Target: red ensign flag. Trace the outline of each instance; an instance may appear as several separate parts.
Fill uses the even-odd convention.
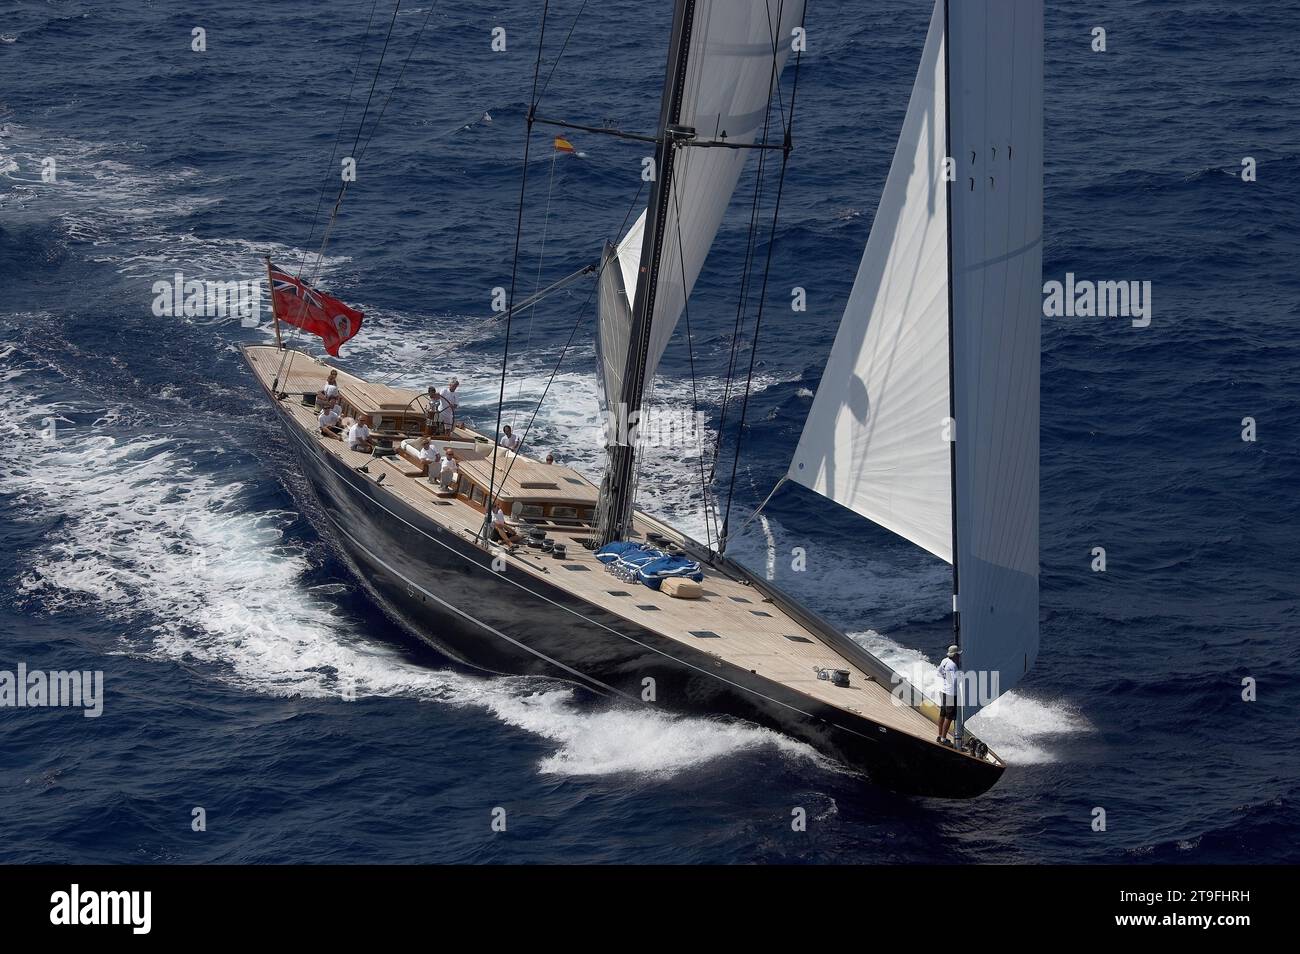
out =
[[[363,313],[330,296],[311,288],[306,282],[272,266],[270,272],[272,286],[273,306],[278,319],[321,337],[326,350],[331,356],[338,357],[340,346],[358,333],[363,321]]]

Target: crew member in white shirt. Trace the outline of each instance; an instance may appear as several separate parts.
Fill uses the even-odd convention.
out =
[[[429,385],[426,396],[427,406],[425,420],[426,434],[437,435],[442,433],[441,419],[440,415],[442,406],[441,397],[435,386]]]
[[[457,459],[453,450],[448,449],[440,464],[440,475],[442,491],[454,492],[458,487],[460,477]]]
[[[337,384],[337,370],[331,370],[328,375],[327,382],[317,393],[316,399],[318,404],[325,405],[337,401],[340,395],[339,388]]]
[[[504,514],[499,505],[494,510],[492,516],[492,526],[497,536],[503,543],[512,546],[518,543],[522,535],[509,526]]]
[[[510,451],[518,453],[522,443],[522,437],[513,433],[511,426],[507,424],[503,428],[503,433],[501,445]]]
[[[318,417],[318,422],[321,433],[326,436],[338,438],[340,428],[341,412],[337,404],[329,403]]]
[[[442,407],[441,414],[441,422],[446,433],[450,435],[454,431],[455,421],[455,416],[459,406],[459,399],[456,392],[460,382],[454,377],[440,395]]]
[[[439,473],[442,457],[436,445],[432,444],[429,437],[425,436],[417,443],[417,457],[425,466],[426,473],[432,478]]]
[[[369,425],[370,419],[369,415],[364,414],[352,425],[347,434],[346,440],[350,449],[368,453],[373,452],[375,445],[370,433]]]
[[[953,745],[947,738],[948,729],[955,722],[957,714],[957,701],[958,681],[960,677],[960,647],[952,644],[948,649],[946,657],[938,666],[939,687],[941,692],[938,742],[947,745]]]

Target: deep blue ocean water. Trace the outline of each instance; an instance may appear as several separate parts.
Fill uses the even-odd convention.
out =
[[[1147,329],[1113,318],[1044,319],[1042,394],[1042,653],[1030,678],[982,718],[981,732],[1013,766],[988,796],[963,804],[896,798],[834,769],[791,741],[747,725],[624,710],[544,679],[488,679],[454,668],[402,632],[360,589],[300,511],[283,449],[234,346],[270,336],[235,319],[158,318],[151,311],[155,280],[260,278],[263,252],[291,265],[309,248],[308,231],[371,4],[364,2],[5,3],[0,26],[0,669],[103,669],[107,686],[102,718],[59,709],[0,709],[0,860],[11,862],[1253,862],[1298,860],[1297,495],[1300,148],[1300,4],[1133,0],[1047,4],[1045,277],[1151,280],[1155,313]],[[328,248],[320,283],[367,311],[367,329],[343,351],[347,367],[419,385],[459,374],[470,418],[491,422],[501,344],[499,327],[484,324],[492,288],[509,280],[523,128],[541,4],[440,3],[362,164]],[[747,513],[784,472],[850,287],[893,149],[930,13],[926,0],[811,0],[795,130],[736,504]],[[947,567],[896,537],[791,488],[733,546],[759,568],[772,538],[778,581],[891,660],[937,659],[949,637]],[[535,138],[520,274],[525,292],[593,260],[616,231],[636,191],[642,145],[574,132],[577,155],[554,158],[544,131]],[[655,120],[671,6],[612,0],[587,8],[544,93],[543,114],[649,131]],[[716,427],[747,225],[747,176],[698,285],[690,310],[702,407]],[[590,472],[597,464],[591,322],[583,322],[531,440]],[[540,393],[589,291],[578,284],[518,324],[507,392],[510,414],[523,416]],[[660,460],[646,504],[700,533],[699,487]],[[668,409],[690,409],[689,357],[679,329],[655,392]],[[414,3],[398,17],[375,105],[380,104],[428,8]],[[388,19],[381,2],[345,125],[350,141]],[[547,70],[582,3],[552,2]],[[809,312],[791,316],[786,288],[808,288]],[[790,547],[807,548],[811,572],[788,571]],[[493,807],[508,809],[508,832],[489,830]],[[790,830],[792,807],[808,809],[808,832]],[[490,51],[492,27],[506,27],[507,51]],[[1107,53],[1089,49],[1095,26],[1107,29]],[[1258,161],[1258,182],[1241,181],[1244,156]],[[1241,701],[1242,678],[1257,679],[1258,701]],[[1094,546],[1106,547],[1107,572],[1090,570]],[[193,28],[206,29],[207,52],[190,50]],[[1257,421],[1258,441],[1241,440],[1243,417]],[[53,157],[58,182],[41,182],[42,160]],[[193,808],[206,810],[207,831],[191,831]]]

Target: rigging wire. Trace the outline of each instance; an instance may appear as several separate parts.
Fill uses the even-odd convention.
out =
[[[600,287],[600,280],[605,266],[618,260],[616,255],[604,260],[597,269],[596,281],[579,311],[566,343],[563,347],[546,385],[534,406],[528,422],[521,435],[521,446],[526,444],[528,436],[577,332],[583,322],[592,297]],[[624,215],[623,220],[615,234],[621,235],[632,213],[639,203],[644,184],[643,182]],[[508,462],[503,473],[502,484],[508,479],[510,471],[519,456],[515,455]]]
[[[532,88],[526,120],[526,130],[512,262],[510,290],[507,300],[507,314],[502,359],[495,435],[500,436],[508,366],[510,337],[514,296],[516,287],[526,192],[531,136],[537,105],[537,95],[549,5],[549,0],[544,0],[539,35]],[[493,451],[488,493],[485,499],[485,518],[481,532],[486,540],[493,506],[495,502],[497,454]]]
[[[587,310],[599,284],[599,275],[596,284],[590,289],[587,297],[578,313],[565,344],[562,348],[560,354],[544,388],[533,409],[520,437],[520,447],[524,446],[528,436],[573,341],[578,329],[584,322]],[[504,469],[501,482],[503,486],[508,478],[514,462],[520,458],[516,452],[508,461]],[[490,520],[491,507],[489,497],[489,505],[487,511]],[[493,457],[495,463],[496,455],[494,450]]]
[[[758,171],[754,178],[754,200],[750,205],[748,238],[745,245],[745,263],[741,270],[741,289],[736,304],[736,323],[732,330],[731,354],[727,361],[727,381],[723,388],[723,400],[718,425],[718,439],[714,446],[714,458],[710,471],[710,478],[715,476],[723,448],[723,438],[731,396],[732,383],[736,370],[736,358],[740,349],[741,332],[745,324],[745,313],[749,307],[750,276],[753,272],[755,238],[758,234],[758,211],[763,192],[763,169],[767,161],[767,148],[761,148],[758,154]],[[767,136],[772,122],[772,86],[776,91],[776,105],[780,112],[781,126],[785,127],[785,101],[781,91],[780,76],[776,75],[775,82],[768,78],[767,104],[763,108],[763,146],[767,147]],[[776,33],[784,12],[784,0],[776,13],[776,24],[772,23],[772,10],[770,5],[766,6],[767,18],[767,33],[772,39],[772,73],[776,74]]]
[[[342,140],[343,132],[364,53],[366,44],[379,0],[372,0],[370,12],[358,46],[357,59],[352,71],[352,75],[336,135],[321,183],[309,230],[309,234],[304,244],[303,256],[295,276],[300,278],[308,254],[307,250],[314,235],[321,207],[327,190],[339,144]],[[278,388],[280,374],[284,369],[284,357],[282,353],[272,389],[274,393]],[[274,309],[274,287],[268,289]],[[291,333],[291,341],[296,340],[296,325],[295,333]]]
[[[366,26],[363,32],[346,99],[336,136],[322,180],[307,239],[304,245],[303,257],[295,275],[300,278],[308,254],[306,250],[313,238],[320,211],[331,176],[339,144],[341,140],[357,78],[360,74],[360,67],[366,44],[377,6],[379,0],[373,0]]]
[[[718,430],[710,473],[710,480],[714,477],[720,460],[737,359],[749,298],[758,226],[758,217],[763,189],[765,168],[768,149],[763,147],[760,152],[748,230],[745,259],[742,269],[740,294],[738,298],[736,319],[734,324]],[[769,18],[769,32],[773,45],[773,72],[778,74],[769,79],[769,90],[775,85],[776,97],[783,128],[786,122],[780,74],[775,70],[777,30],[771,19],[770,6],[767,11]],[[772,110],[772,98],[770,90],[765,107],[762,144],[767,148]],[[779,7],[777,20],[779,24],[783,9]]]
[[[599,263],[591,263],[564,277],[553,282],[545,288],[515,305],[511,312],[519,312],[536,304],[582,277],[599,270]],[[507,313],[497,312],[480,319],[471,326],[469,331],[460,335],[454,340],[445,341],[442,347],[427,354],[424,359],[427,362],[440,358],[466,343],[474,337],[475,330],[497,322],[506,317]],[[385,382],[385,386],[391,386],[402,380],[423,372],[403,371]]]
[[[525,350],[530,349],[536,309],[536,303],[540,292],[545,250],[549,224],[549,217],[553,194],[555,171],[558,154],[556,150],[552,149],[546,204],[543,219],[541,240],[538,256],[538,261],[531,304],[527,308],[528,314],[527,335],[524,346]],[[524,382],[521,376],[517,398],[523,396]]]
[[[412,42],[396,79],[390,88],[380,111],[371,127],[370,132],[356,159],[358,166],[368,149],[388,107],[401,84],[410,61],[437,6],[436,1],[430,5]],[[309,283],[314,286],[316,277],[323,262],[329,234],[336,219],[348,185],[346,180],[342,186],[331,215],[321,247],[316,258],[312,279]],[[382,67],[384,57],[400,5],[399,0],[395,6],[387,37],[377,65],[371,88],[372,95]],[[321,191],[322,198],[332,167],[337,147],[344,123],[341,121],[339,130]],[[370,97],[368,97],[366,107],[359,122],[357,136],[354,142],[354,154],[369,109]],[[281,366],[287,379],[288,371],[292,367],[293,355],[289,354],[287,369],[284,354],[281,355]],[[301,328],[295,325],[289,339],[291,344],[296,341]],[[300,264],[296,277],[301,278],[302,270],[308,253],[304,250],[304,258]],[[315,227],[316,214],[314,212],[312,228],[308,238],[309,242]],[[278,369],[275,383],[277,387],[280,374]],[[350,86],[348,99],[350,103],[352,90]],[[363,34],[362,50],[364,50],[365,35]],[[353,85],[355,85],[356,74],[354,69]],[[318,198],[317,213],[319,212],[320,198]],[[371,15],[373,19],[374,5],[372,5]],[[345,104],[344,119],[348,108]],[[365,32],[369,33],[369,21]],[[359,51],[358,66],[360,61]]]
[[[542,247],[539,251],[538,271],[535,281],[535,292],[524,307],[529,309],[528,337],[525,342],[525,349],[531,345],[531,340],[536,303],[540,300],[541,294],[538,290],[540,286],[550,209],[553,193],[555,166],[557,156],[553,150],[548,185],[546,209],[543,225]],[[535,114],[536,106],[544,95],[554,74],[585,11],[588,0],[584,0],[571,24],[559,51],[539,91],[536,87],[536,73],[534,81],[534,93],[531,112]],[[524,383],[521,379],[519,395],[522,396]],[[541,50],[539,41],[538,66],[540,66]],[[507,313],[516,310],[511,305]]]
[[[537,97],[538,101],[544,96],[557,67],[564,54],[578,24],[585,10],[588,0],[583,1],[572,23],[559,52],[556,57]]]
[[[689,299],[685,272],[684,247],[681,230],[681,214],[678,187],[680,177],[673,177],[672,184],[679,265],[683,298],[683,312],[686,324],[687,342],[692,392],[693,426],[701,420],[695,367],[693,343],[689,313]],[[703,434],[699,440],[699,467],[706,541],[706,547],[712,551],[712,536],[709,525],[710,515],[708,484],[705,472]]]
[[[747,527],[757,518],[761,518],[761,513],[767,504],[787,481],[789,479],[788,475],[783,475],[777,482],[767,496],[750,514],[736,531],[736,535],[742,534]]]
[[[409,64],[432,15],[437,6],[435,1],[429,8],[399,70],[398,76],[389,90],[383,105],[357,158],[358,165],[366,153],[373,138],[396,92],[400,87]]]
[[[720,552],[725,551],[731,508],[734,498],[735,485],[759,340],[778,219],[792,139],[795,97],[797,92],[802,50],[796,52],[788,120],[784,125],[782,159],[766,252],[763,276],[755,322],[749,364],[737,433],[736,446],[728,492],[727,506],[723,519]],[[776,83],[776,41],[774,36],[772,78],[769,85]],[[781,10],[779,6],[776,22],[780,22]]]
[[[402,0],[397,0],[381,52],[374,72],[365,106],[357,128],[357,134],[354,140],[353,152],[354,156],[364,127],[365,122],[390,41]],[[344,179],[324,230],[320,249],[317,254],[309,284],[314,287],[334,225],[336,221],[349,184],[348,180]],[[287,348],[282,353],[275,380],[277,384],[282,374],[286,379],[292,366],[294,352]],[[290,343],[296,341],[301,330],[300,326],[294,326],[294,330],[290,335]],[[300,279],[306,260],[307,253],[304,249],[304,258],[295,277]],[[377,124],[371,128],[371,139],[377,128]],[[426,15],[425,24],[430,17]],[[434,7],[430,6],[430,15]],[[411,53],[416,45],[413,43]],[[275,290],[271,289],[272,297]],[[420,33],[424,29],[422,24]]]
[[[762,192],[767,151],[761,150],[759,159],[747,235],[745,258],[742,268],[740,293],[738,299],[720,414],[718,433],[710,473],[711,480],[715,475],[720,459],[737,359],[748,304]],[[771,110],[770,97],[765,111],[763,141],[767,141],[770,125]]]
[[[358,147],[389,44],[401,4],[401,0],[397,0],[389,26],[359,123],[352,150],[352,154],[359,163]],[[323,233],[321,247],[315,259],[309,284],[314,286],[319,274],[325,252],[334,227],[337,222],[343,200],[351,183],[349,179],[344,179],[341,184],[338,195]],[[371,128],[371,132],[366,142],[367,149],[377,127],[377,122]]]

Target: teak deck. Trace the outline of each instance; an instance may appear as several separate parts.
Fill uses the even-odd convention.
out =
[[[566,560],[556,560],[551,554],[522,547],[510,554],[500,551],[508,567],[546,580],[618,615],[790,687],[823,702],[866,717],[895,730],[933,742],[937,727],[921,710],[894,703],[889,687],[877,682],[751,586],[705,566],[702,599],[680,600],[642,585],[618,581],[576,538],[592,535],[590,530],[546,527],[552,538],[567,545]],[[473,540],[480,528],[484,515],[460,498],[439,498],[427,478],[413,475],[413,468],[401,458],[378,458],[349,450],[342,441],[320,436],[314,409],[301,404],[301,394],[319,391],[329,370],[337,370],[340,390],[349,407],[374,413],[408,404],[418,393],[371,384],[302,353],[293,353],[290,374],[279,382],[282,408],[329,452],[355,468],[368,463],[371,480],[387,475],[379,491],[393,494],[434,521]],[[268,346],[246,348],[253,369],[269,389],[284,353]],[[637,511],[634,537],[653,531],[682,543],[683,534]],[[851,684],[844,688],[817,677],[815,668],[848,669]],[[520,454],[529,478],[553,469],[574,476],[576,471],[542,464]],[[454,438],[479,443],[488,458],[494,442],[460,426]],[[572,496],[594,501],[598,489],[579,474],[584,486]]]

